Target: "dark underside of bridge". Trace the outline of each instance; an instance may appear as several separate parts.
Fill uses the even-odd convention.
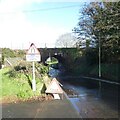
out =
[[[39,52],[40,50],[41,58],[41,62],[45,63],[46,60],[50,57],[55,57],[58,61],[60,63],[64,64],[66,60],[66,50],[71,50],[71,48],[38,48]],[[72,48],[75,49],[77,48]]]

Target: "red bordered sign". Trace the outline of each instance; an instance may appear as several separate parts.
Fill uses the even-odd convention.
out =
[[[29,48],[26,54],[26,60],[29,61],[41,61],[41,56],[39,51],[34,44],[35,43],[32,43]]]

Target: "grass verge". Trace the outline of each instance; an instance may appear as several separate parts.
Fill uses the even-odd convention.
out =
[[[44,82],[43,81],[43,74],[44,73],[40,74],[40,71],[36,70],[35,75],[36,73],[36,88],[37,90],[33,92],[32,87],[32,74],[31,65],[26,65],[26,67],[22,65],[17,65],[19,66],[9,67],[5,68],[0,70],[1,83],[3,84],[0,84],[0,91],[3,91],[1,92],[0,93],[0,100],[2,101],[6,100],[7,97],[7,101],[10,101],[11,103],[11,99],[13,101],[19,100],[23,100],[23,101],[33,98],[39,97],[45,94],[41,93]],[[42,71],[43,72],[43,69],[41,69]]]
[[[119,80],[120,76],[119,72],[120,66],[120,64],[101,64],[101,74],[103,79],[107,79],[111,81],[118,82],[120,82]],[[78,75],[90,76],[94,77],[98,77],[99,70],[98,67],[99,69],[98,65],[88,65],[82,64],[74,68],[73,73],[73,74]]]

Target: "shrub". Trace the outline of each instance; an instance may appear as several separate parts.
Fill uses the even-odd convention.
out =
[[[29,90],[24,91],[25,90],[21,91],[17,94],[18,99],[19,98],[24,98],[22,99],[28,98],[32,96],[32,92],[27,91]]]
[[[43,65],[44,64],[40,64],[36,63],[35,66],[35,67],[39,73],[40,74],[44,75],[44,74],[48,73],[48,67]]]

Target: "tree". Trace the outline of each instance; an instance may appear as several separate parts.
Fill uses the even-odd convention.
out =
[[[76,45],[76,41],[77,43],[76,39],[77,40],[75,36],[74,37],[71,33],[67,33],[62,35],[57,39],[56,43],[56,47],[60,47],[64,48],[67,47],[65,48],[70,47],[75,47]]]
[[[113,60],[119,59],[120,49],[120,40],[119,42],[120,34],[120,2],[99,2],[101,3],[95,2],[97,3],[92,3],[85,5],[81,13],[80,14],[79,23],[78,21],[78,26],[74,28],[74,32],[78,34],[78,37],[82,36],[86,36],[86,37],[90,38],[90,43],[94,43],[94,46],[96,47],[96,51],[100,42],[100,46],[102,50],[102,59],[103,61],[107,61],[111,58],[115,59]]]
[[[15,57],[15,55],[14,51],[8,48],[2,48],[2,54],[3,54],[5,58],[14,57]]]
[[[10,58],[17,57],[22,57],[23,58],[25,54],[25,50],[13,50],[9,48],[2,48],[2,54],[3,54],[5,58],[7,58],[12,57]]]

